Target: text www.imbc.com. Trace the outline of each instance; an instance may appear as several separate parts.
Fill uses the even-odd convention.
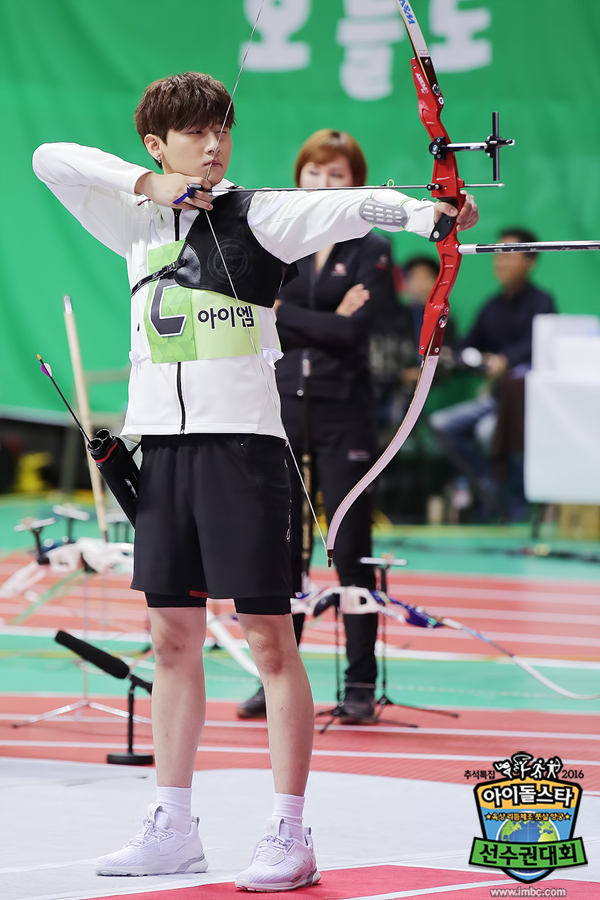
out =
[[[546,887],[544,888],[532,886],[518,886],[511,888],[490,888],[490,896],[494,898],[498,897],[535,898],[561,898],[567,896],[567,889],[563,888],[554,888]]]

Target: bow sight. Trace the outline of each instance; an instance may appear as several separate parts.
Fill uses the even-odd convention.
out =
[[[497,184],[499,180],[499,152],[502,147],[515,145],[514,139],[507,139],[501,138],[498,132],[499,128],[499,114],[496,110],[492,115],[492,133],[484,142],[473,142],[459,143],[449,142],[445,136],[435,137],[429,146],[429,151],[437,161],[445,159],[448,151],[456,152],[461,151],[472,151],[483,150],[492,159],[493,167],[493,183]]]

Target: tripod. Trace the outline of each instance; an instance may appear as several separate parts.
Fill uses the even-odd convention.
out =
[[[73,703],[53,709],[45,713],[28,717],[24,720],[13,724],[14,729],[38,722],[52,719],[73,712],[76,719],[80,719],[80,711],[84,709],[92,709],[122,718],[129,718],[132,713],[94,701],[89,698],[88,681],[88,669],[84,659],[79,659],[76,663],[82,671],[82,695],[81,699]],[[91,570],[85,570],[83,585],[83,608],[84,612],[83,623],[83,633],[87,638],[88,626],[88,586]],[[135,715],[134,720],[140,723],[151,724],[151,719]]]
[[[381,615],[383,644],[382,663],[382,693],[376,703],[376,707],[379,707],[378,722],[382,711],[387,706],[398,706],[409,709],[413,709],[434,714],[443,715],[457,719],[460,715],[446,710],[433,709],[405,704],[399,704],[391,700],[386,693],[387,683],[386,625],[385,627],[387,615]],[[367,558],[361,558],[361,563],[374,565],[378,580],[378,592],[387,600],[387,575],[389,568],[395,565],[406,565],[406,560],[396,560],[385,558]]]
[[[329,709],[317,712],[316,717],[330,717],[321,729],[321,734],[325,732],[336,719],[341,719],[347,715],[344,705],[344,695],[342,689],[340,654],[340,608],[343,613],[350,614],[366,614],[374,609],[355,609],[349,610],[344,602],[348,589],[340,588],[330,590],[320,597],[314,609],[314,615],[318,616],[332,605],[334,609],[335,676],[336,684],[336,705]],[[375,703],[375,711],[368,724],[375,724],[383,722],[409,728],[417,728],[418,724],[409,722],[388,720],[382,719],[381,714],[384,707],[388,705],[395,705],[386,694],[387,683],[386,648],[385,626],[382,631],[383,644],[382,663],[382,686],[383,694]],[[357,589],[352,590],[370,593],[367,589]]]
[[[335,719],[345,715],[341,686],[339,644],[339,610],[346,614],[364,614],[377,611],[380,619],[382,652],[381,657],[381,694],[375,702],[375,711],[372,721],[373,725],[380,722],[404,727],[417,728],[417,723],[401,722],[382,718],[382,713],[387,706],[394,706],[456,718],[459,714],[448,711],[397,703],[387,695],[387,646],[386,617],[398,618],[387,609],[387,573],[392,566],[406,566],[406,560],[396,560],[385,558],[362,557],[359,563],[373,565],[377,575],[378,590],[374,592],[364,588],[339,588],[327,592],[319,598],[314,608],[314,615],[318,616],[330,606],[334,605],[335,615],[335,642],[336,706],[331,709],[318,712],[316,716],[330,716],[320,732],[325,732]]]
[[[67,647],[82,658],[89,661],[113,677],[130,680],[130,687],[128,697],[128,750],[125,754],[116,753],[107,755],[107,763],[131,765],[152,765],[154,756],[147,754],[136,754],[133,750],[134,696],[135,686],[143,688],[152,695],[153,684],[138,677],[123,660],[75,637],[67,632],[58,631],[54,639],[60,644]]]
[[[80,710],[88,708],[100,711],[122,718],[128,718],[129,712],[90,700],[88,689],[88,671],[84,660],[79,660],[78,664],[82,672],[82,695],[81,699],[73,703],[54,709],[42,714],[28,717],[24,720],[13,724],[15,728],[58,717],[68,713],[75,712],[78,719]],[[42,544],[41,535],[43,529],[46,525],[55,524],[56,518],[23,522],[14,528],[19,531],[27,530],[32,533],[36,546],[36,559],[39,567],[50,566],[50,561],[47,551]],[[72,533],[73,521],[88,519],[90,515],[70,506],[65,505],[54,507],[53,511],[67,520],[67,534],[62,544],[73,544]],[[83,633],[87,638],[89,618],[88,599],[89,578],[96,572],[83,559]],[[151,724],[151,720],[143,717],[135,716],[136,721]]]

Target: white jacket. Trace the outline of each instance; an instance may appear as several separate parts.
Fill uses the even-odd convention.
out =
[[[262,306],[253,307],[260,331],[260,349],[249,340],[247,355],[191,360],[178,363],[152,363],[148,337],[143,322],[148,289],[143,287],[132,297],[129,399],[123,435],[196,433],[261,433],[285,438],[273,364],[280,355],[274,310]],[[33,159],[34,172],[92,235],[126,259],[131,288],[148,273],[148,252],[175,241],[173,209],[161,207],[135,193],[135,184],[149,169],[129,163],[97,149],[73,144],[45,144],[36,149]],[[394,190],[290,192],[267,191],[255,194],[249,209],[248,222],[257,240],[270,253],[287,264],[329,245],[366,235],[372,226],[358,215],[361,202],[374,194],[388,204],[403,205],[409,216],[406,230],[428,237],[433,227],[433,202],[413,200]],[[194,210],[180,212],[180,239],[184,239],[197,214]],[[231,183],[225,180],[213,190],[214,203]],[[185,424],[182,429],[182,404],[185,408]],[[180,385],[176,380],[180,366]]]

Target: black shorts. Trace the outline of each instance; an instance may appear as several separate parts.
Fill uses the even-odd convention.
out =
[[[251,434],[191,434],[187,435],[144,436],[142,440],[143,461],[141,467],[135,532],[133,589],[151,594],[151,605],[158,606],[155,595],[165,595],[164,607],[173,605],[173,598],[188,598],[188,606],[203,606],[207,595],[215,599],[234,598],[239,612],[283,614],[290,611],[291,583],[290,548],[290,488],[284,441],[276,437]],[[267,609],[268,598],[272,598],[273,609]]]

